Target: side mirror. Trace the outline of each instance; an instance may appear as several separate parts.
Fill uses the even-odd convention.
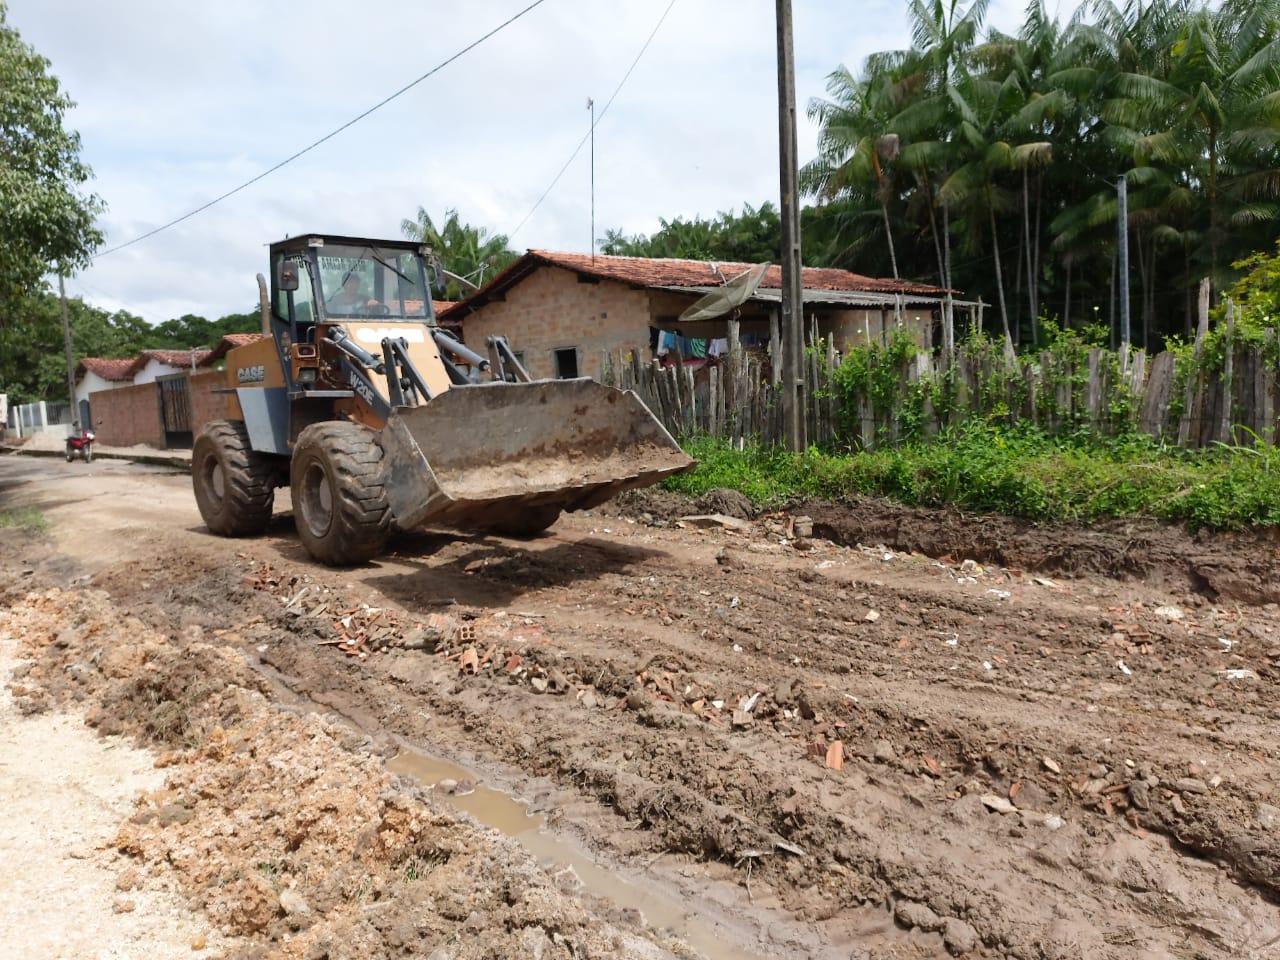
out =
[[[299,290],[299,265],[297,261],[285,259],[280,262],[278,269],[278,289],[287,292],[293,292]]]

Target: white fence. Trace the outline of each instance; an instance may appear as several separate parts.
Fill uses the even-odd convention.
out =
[[[40,433],[50,433],[56,436],[68,436],[72,433],[74,416],[70,404],[40,401],[32,404],[15,405],[9,408],[6,423],[9,432],[17,438],[28,437]]]

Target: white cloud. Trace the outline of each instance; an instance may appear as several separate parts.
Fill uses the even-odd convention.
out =
[[[107,201],[108,244],[122,242],[205,202],[264,169],[380,99],[521,8],[524,0],[476,0],[463,4],[384,0],[372,5],[323,0],[304,5],[228,0],[214,4],[175,4],[158,0],[9,0],[9,21],[46,57],[78,106],[71,116],[97,177],[94,187]],[[398,236],[400,220],[424,204],[434,215],[456,205],[466,220],[508,233],[525,216],[588,127],[587,96],[601,108],[666,5],[658,0],[549,0],[517,23],[380,111],[283,170],[168,232],[102,259],[69,286],[102,306],[128,308],[154,321],[187,312],[215,316],[252,305],[268,241],[307,230]],[[770,0],[680,0],[597,132],[597,235],[616,225],[630,232],[653,230],[660,216],[704,214],[777,197],[774,5]],[[868,52],[909,43],[901,0],[795,0],[798,108],[823,92],[825,74],[842,62],[856,69]],[[589,244],[589,166],[585,149],[513,244],[583,251]],[[1009,30],[1021,14],[1013,0],[997,0],[990,19]],[[802,119],[801,159],[813,154],[816,130]]]

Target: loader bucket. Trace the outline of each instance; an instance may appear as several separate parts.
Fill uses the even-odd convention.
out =
[[[593,507],[626,490],[647,487],[694,464],[633,392],[624,392],[586,378],[515,383],[497,382],[453,387],[420,406],[396,408],[381,434],[389,469],[386,494],[397,523],[404,529],[429,523],[465,528],[499,527],[532,511],[550,509],[572,510]]]

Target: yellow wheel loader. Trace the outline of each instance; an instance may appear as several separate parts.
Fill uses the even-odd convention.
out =
[[[271,245],[271,285],[259,274],[264,338],[229,351],[226,366],[227,419],[209,423],[194,443],[192,471],[196,501],[210,531],[227,537],[262,533],[271,519],[275,488],[289,485],[298,537],[314,559],[337,566],[363,562],[380,553],[391,530],[432,524],[529,536],[546,529],[565,511],[592,507],[625,490],[648,486],[693,464],[633,392],[625,392],[585,379],[533,381],[503,337],[489,337],[482,356],[437,325],[430,294],[440,266],[416,243],[308,234]]]

